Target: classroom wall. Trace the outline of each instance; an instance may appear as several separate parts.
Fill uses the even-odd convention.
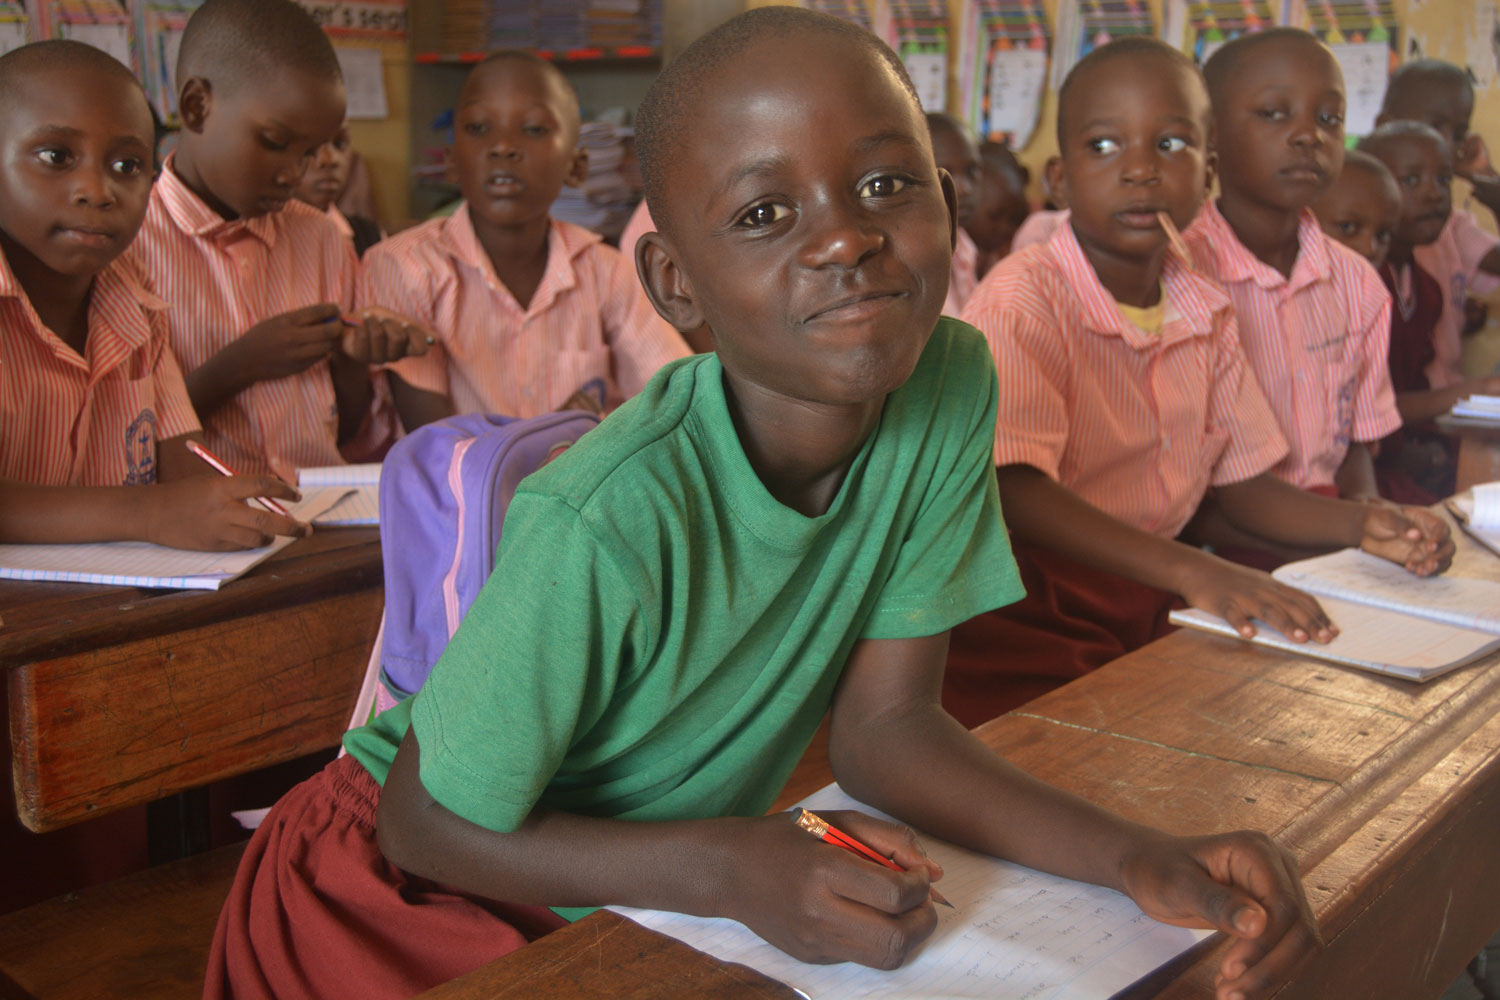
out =
[[[389,115],[381,120],[354,120],[349,123],[352,144],[366,160],[370,172],[378,219],[388,227],[400,227],[408,221],[411,162],[409,137],[411,116],[411,60],[409,43],[404,40],[391,42],[364,42],[349,40],[334,40],[339,47],[372,48],[380,50]]]

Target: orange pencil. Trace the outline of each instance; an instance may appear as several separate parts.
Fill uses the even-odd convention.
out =
[[[232,476],[237,475],[228,466],[204,447],[193,441],[189,440],[185,443],[189,450],[216,471],[225,476]],[[270,511],[285,516],[290,516],[289,511],[275,499],[267,497],[255,497],[255,501]]]
[[[849,835],[842,832],[809,810],[799,808],[795,821],[798,826],[826,843],[837,846],[866,859],[898,872],[906,872],[904,868]],[[934,902],[954,909],[953,905],[934,888],[930,888],[930,893]]]

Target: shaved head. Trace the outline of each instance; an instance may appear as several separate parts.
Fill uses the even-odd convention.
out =
[[[70,74],[82,70],[92,71],[119,81],[120,85],[140,93],[144,104],[145,93],[130,70],[104,51],[82,42],[63,39],[36,42],[13,50],[0,57],[0,109],[17,99],[19,85],[35,74],[57,70]]]
[[[207,79],[220,93],[288,68],[324,79],[342,81],[342,74],[330,41],[305,9],[291,0],[208,0],[191,15],[182,37],[176,76],[179,85],[191,78]]]
[[[796,7],[770,6],[748,10],[696,40],[658,76],[638,109],[635,128],[635,143],[649,209],[658,228],[666,232],[671,223],[665,174],[695,128],[695,116],[704,112],[703,99],[713,94],[712,82],[721,68],[734,57],[764,39],[821,33],[835,40],[862,46],[879,59],[903,86],[920,112],[920,99],[902,61],[878,37],[861,27],[832,16]]]
[[[1192,59],[1174,47],[1150,36],[1130,35],[1116,40],[1093,50],[1076,64],[1068,74],[1058,92],[1057,134],[1060,147],[1066,145],[1065,138],[1077,112],[1078,102],[1086,99],[1091,88],[1079,86],[1079,82],[1091,76],[1104,67],[1122,59],[1157,60],[1162,64],[1182,71],[1201,85],[1201,78]],[[1211,122],[1205,118],[1203,124],[1206,130],[1210,128]]]
[[[505,71],[533,72],[545,80],[555,102],[555,110],[574,143],[577,139],[581,122],[580,106],[574,89],[558,67],[552,62],[526,50],[501,50],[492,53],[476,65],[466,78],[454,107],[475,98],[483,89],[497,82]]]
[[[1358,142],[1356,149],[1384,162],[1390,150],[1412,143],[1432,143],[1446,153],[1452,152],[1447,139],[1438,131],[1425,123],[1408,120],[1398,120],[1381,124]]]
[[[1467,72],[1456,65],[1433,59],[1422,59],[1401,64],[1390,76],[1382,105],[1382,113],[1394,116],[1410,100],[1425,100],[1428,92],[1432,88],[1448,89],[1468,95],[1470,102],[1473,98],[1473,84]]]
[[[1268,47],[1283,46],[1304,46],[1310,51],[1317,51],[1330,61],[1334,60],[1331,51],[1311,33],[1292,27],[1278,27],[1241,35],[1219,48],[1204,64],[1203,71],[1211,101],[1217,105],[1221,103],[1238,78],[1240,71],[1251,57]]]

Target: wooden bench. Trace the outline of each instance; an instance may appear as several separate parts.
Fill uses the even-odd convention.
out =
[[[253,771],[335,746],[348,721],[381,613],[384,592],[377,530],[324,531],[294,544],[222,591],[194,593],[66,585],[0,584],[0,666],[8,686],[14,787],[19,817],[28,828],[41,833],[140,803],[159,802],[229,776]],[[235,845],[151,869],[0,917],[0,996],[21,998],[200,997],[207,946],[243,846]]]

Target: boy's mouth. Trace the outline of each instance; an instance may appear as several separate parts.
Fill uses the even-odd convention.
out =
[[[106,248],[114,242],[115,236],[113,231],[101,227],[87,226],[73,226],[63,225],[55,228],[54,233],[65,240],[80,246],[98,249]]]
[[[1284,167],[1278,173],[1283,179],[1296,183],[1321,183],[1327,176],[1326,170],[1320,165],[1312,161],[1303,161]]]
[[[1136,205],[1128,206],[1114,213],[1114,218],[1127,228],[1145,230],[1160,230],[1158,214],[1165,209],[1161,206],[1153,204],[1151,205]]]
[[[867,318],[881,312],[895,301],[906,296],[906,291],[867,291],[843,297],[811,313],[803,321],[807,323],[821,321],[848,322]]]
[[[503,197],[512,197],[521,193],[526,185],[512,173],[492,173],[486,176],[485,185],[486,191],[492,195]]]

